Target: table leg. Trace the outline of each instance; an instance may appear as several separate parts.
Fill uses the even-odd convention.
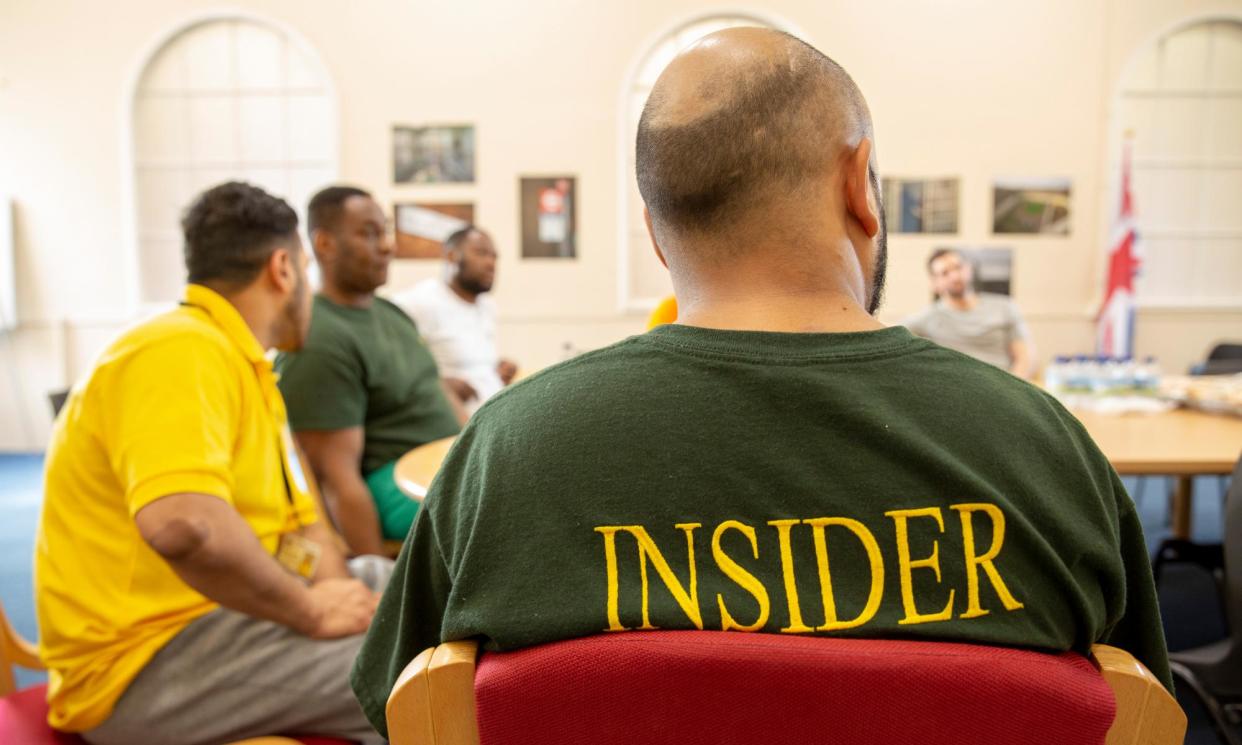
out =
[[[1192,477],[1183,475],[1175,477],[1171,506],[1172,528],[1172,537],[1178,539],[1189,540],[1191,536],[1192,508],[1192,494],[1193,482]]]

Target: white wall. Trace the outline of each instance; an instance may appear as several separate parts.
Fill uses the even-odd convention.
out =
[[[656,34],[717,4],[696,0],[611,2],[438,0],[360,0],[347,5],[286,0],[243,0],[237,7],[287,25],[317,48],[339,92],[342,177],[373,190],[387,206],[395,199],[465,198],[476,202],[476,220],[496,235],[502,259],[497,290],[504,352],[533,367],[559,360],[566,341],[581,349],[596,347],[642,329],[642,317],[620,315],[617,282],[619,96],[627,72]],[[1107,123],[1116,83],[1132,51],[1181,18],[1215,11],[1242,17],[1242,0],[941,0],[789,0],[730,5],[784,18],[851,71],[867,96],[875,119],[881,169],[896,175],[960,175],[962,184],[961,244],[1012,245],[1015,249],[1015,290],[1044,355],[1092,348],[1091,316],[1098,302],[1108,193],[1113,181]],[[116,4],[61,0],[6,0],[0,7],[0,191],[14,197],[21,330],[0,342],[0,367],[19,373],[0,383],[0,450],[41,448],[49,427],[44,392],[80,375],[103,342],[137,311],[125,154],[126,91],[154,41],[188,19],[222,6],[198,0],[128,0]],[[396,187],[391,184],[390,125],[466,121],[477,124],[479,182],[473,186]],[[564,172],[579,175],[580,230],[577,262],[521,261],[518,257],[517,175]],[[1068,176],[1074,181],[1074,230],[1069,238],[990,237],[990,179],[1002,175]],[[1242,333],[1242,311],[1161,311],[1140,315],[1137,349],[1178,370],[1201,356],[1215,338]],[[897,320],[927,298],[923,259],[941,240],[893,235],[887,320]],[[432,264],[398,266],[393,284],[403,285],[437,270]]]

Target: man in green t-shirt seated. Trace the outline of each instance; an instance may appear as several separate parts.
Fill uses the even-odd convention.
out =
[[[657,81],[639,124],[635,165],[654,246],[670,271],[679,307],[678,321],[553,367],[499,393],[476,413],[443,463],[409,538],[353,670],[353,688],[378,731],[386,733],[385,702],[398,673],[421,649],[449,640],[478,637],[487,649],[510,649],[584,635],[659,628],[945,640],[1086,652],[1094,642],[1109,642],[1132,653],[1172,686],[1148,558],[1136,510],[1113,470],[1075,418],[1044,393],[1002,370],[875,321],[885,277],[885,242],[870,115],[860,92],[844,69],[789,35],[758,29],[733,29],[710,35],[675,58]]]
[[[311,327],[303,350],[278,358],[279,386],[287,404],[290,424],[310,463],[352,553],[381,553],[383,539],[404,539],[420,506],[397,489],[393,474],[396,459],[414,447],[458,433],[462,419],[443,386],[432,357],[407,314],[374,292],[386,282],[393,251],[382,209],[367,192],[352,187],[326,188],[314,196],[308,205],[308,234],[321,271],[322,289],[314,298]]]

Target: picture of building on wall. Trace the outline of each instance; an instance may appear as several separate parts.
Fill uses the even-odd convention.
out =
[[[993,232],[999,234],[1035,234],[1068,235],[1070,231],[1070,211],[1071,183],[1069,179],[1050,178],[1046,179],[995,179],[993,193]]]
[[[522,258],[576,258],[576,180],[573,176],[560,177],[521,177],[520,182],[522,245]]]
[[[1008,296],[1012,294],[1012,249],[1007,247],[947,246],[963,255],[963,259],[971,263],[973,270],[975,291],[982,293],[990,293]]]
[[[475,179],[475,132],[473,126],[406,127],[396,125],[393,129],[393,170],[395,183],[472,183]]]
[[[893,233],[921,233],[952,234],[958,232],[959,194],[959,180],[955,178],[928,179],[884,178],[882,189],[887,230]]]
[[[460,204],[407,204],[395,204],[394,219],[396,238],[396,258],[413,259],[439,259],[442,255],[442,244],[452,233],[474,223],[474,205],[466,203]]]

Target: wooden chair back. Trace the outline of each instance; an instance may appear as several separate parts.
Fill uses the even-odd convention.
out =
[[[478,649],[476,641],[457,641],[426,649],[409,663],[396,682],[387,703],[386,710],[391,745],[480,745],[475,694],[475,678]],[[1114,647],[1094,645],[1090,659],[1113,694],[1117,712],[1106,736],[1105,745],[1180,745],[1185,735],[1187,719],[1177,702],[1152,674],[1130,654]],[[554,739],[548,739],[546,745],[559,745]],[[522,697],[522,691],[513,691],[513,696]]]

